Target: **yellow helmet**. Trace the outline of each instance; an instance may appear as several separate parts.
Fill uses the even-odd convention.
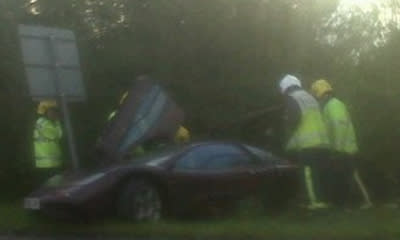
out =
[[[53,108],[57,107],[57,102],[54,100],[45,100],[40,102],[37,109],[37,113],[42,115],[46,113],[47,112],[49,108]]]
[[[316,81],[312,84],[311,89],[312,93],[318,98],[320,98],[325,94],[332,91],[333,90],[332,86],[328,83],[329,82],[323,79],[321,79]]]
[[[121,96],[119,104],[122,105],[128,96],[128,91],[125,91],[127,92],[123,92],[125,93]]]
[[[180,126],[176,132],[174,140],[175,140],[175,143],[185,143],[189,141],[190,141],[190,135],[189,130],[182,126]]]

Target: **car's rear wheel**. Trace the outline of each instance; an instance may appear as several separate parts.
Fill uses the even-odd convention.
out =
[[[162,212],[162,202],[160,193],[156,186],[148,182],[141,180],[134,180],[129,181],[122,190],[119,197],[117,204],[117,209],[119,216],[135,221],[157,221],[161,218]]]

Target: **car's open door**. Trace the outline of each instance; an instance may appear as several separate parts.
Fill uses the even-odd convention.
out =
[[[183,112],[168,95],[164,89],[155,81],[147,77],[140,77],[134,84],[128,93],[127,97],[118,110],[116,114],[103,132],[98,141],[96,146],[97,160],[103,162],[111,162],[120,159],[131,149],[148,140],[157,138],[164,139],[171,138],[174,134],[183,120],[184,116]]]

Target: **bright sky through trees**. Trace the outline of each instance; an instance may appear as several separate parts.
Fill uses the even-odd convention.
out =
[[[361,53],[366,52],[372,48],[384,46],[389,38],[390,33],[396,28],[397,30],[400,26],[399,15],[399,0],[341,0],[337,8],[332,15],[326,18],[321,29],[321,34],[318,38],[332,46],[337,46],[346,49],[351,57],[357,62]]]

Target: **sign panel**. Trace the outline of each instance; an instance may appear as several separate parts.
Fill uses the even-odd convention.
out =
[[[37,100],[51,98],[56,98],[63,95],[68,101],[80,101],[85,99],[86,95],[81,73],[80,68],[79,55],[76,45],[76,41],[74,33],[68,30],[38,26],[19,25],[19,30],[23,59],[25,66],[29,88],[29,92],[32,97]]]

